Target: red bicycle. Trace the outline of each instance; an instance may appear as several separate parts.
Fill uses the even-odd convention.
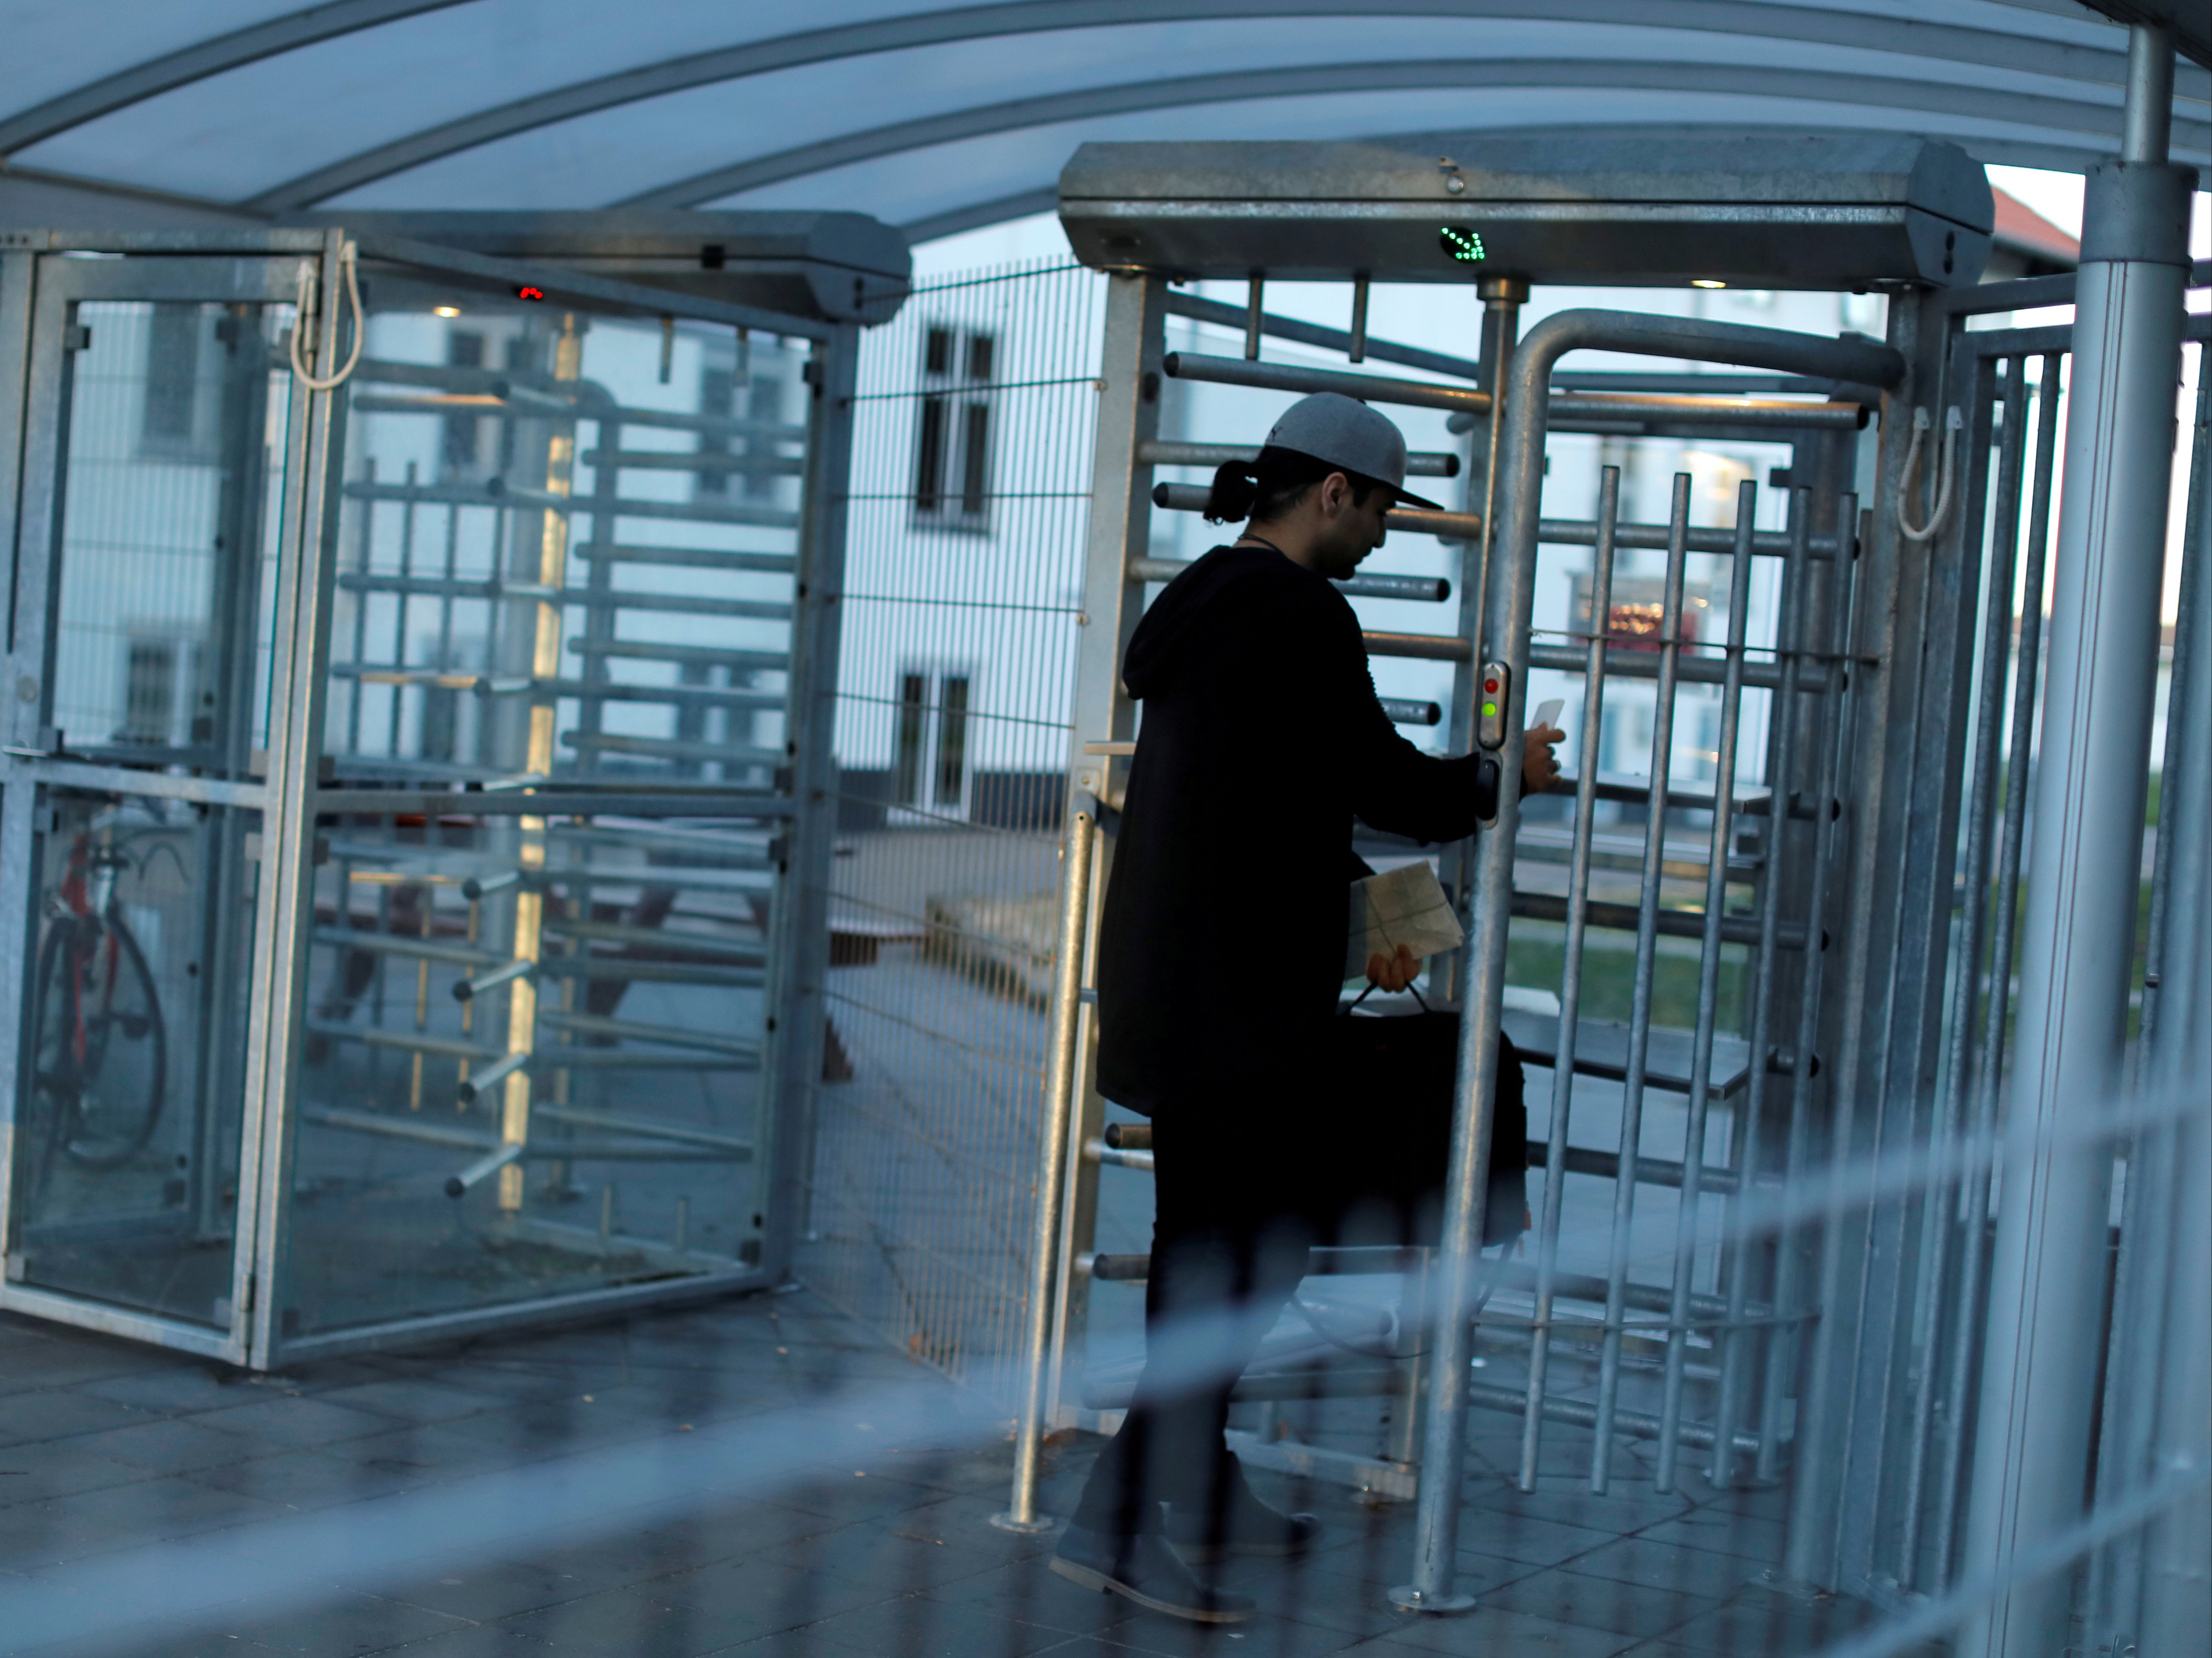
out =
[[[117,900],[118,874],[134,866],[128,854],[104,835],[96,845],[89,831],[76,835],[52,901],[35,969],[33,1084],[47,1128],[45,1168],[51,1169],[58,1154],[88,1169],[118,1169],[147,1147],[161,1120],[166,1092],[166,1027],[153,975]]]

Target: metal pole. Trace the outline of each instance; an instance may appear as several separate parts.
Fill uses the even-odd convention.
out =
[[[1767,1053],[1773,1011],[1773,972],[1779,920],[1783,839],[1790,818],[1790,794],[1797,771],[1796,746],[1802,718],[1797,707],[1797,682],[1808,635],[1807,623],[1812,601],[1806,557],[1812,511],[1812,489],[1799,486],[1792,490],[1790,522],[1790,556],[1782,590],[1784,607],[1777,627],[1783,685],[1771,702],[1770,725],[1776,732],[1771,771],[1771,805],[1765,835],[1765,862],[1759,890],[1759,938],[1751,964],[1753,981],[1750,1048],[1754,1056]],[[1737,1412],[1745,1345],[1739,1326],[1746,1316],[1753,1263],[1749,1252],[1737,1246],[1729,1278],[1726,1321],[1717,1336],[1721,1354],[1714,1417],[1717,1432],[1707,1479],[1717,1488],[1732,1485],[1734,1460],[1728,1430]],[[1739,1183],[1728,1205],[1723,1233],[1732,1236],[1742,1195],[1760,1175],[1768,1066],[1753,1061],[1741,1110],[1743,1127],[1738,1137]]]
[[[1728,863],[1734,826],[1733,793],[1741,711],[1742,674],[1752,556],[1751,537],[1759,486],[1747,478],[1739,485],[1736,522],[1737,550],[1733,563],[1721,729],[1717,762],[1692,1072],[1684,1158],[1684,1178],[1678,1203],[1674,1272],[1671,1295],[1656,1486],[1662,1493],[1673,1491],[1685,1371],[1692,1279],[1697,1256],[1697,1223],[1708,1111],[1722,944],[1720,921],[1726,907]],[[1728,1442],[1724,1421],[1717,1418],[1716,1450],[1724,1454]],[[1764,1058],[1754,1047],[1752,1070],[1764,1072]]]
[[[1581,741],[1577,751],[1577,780],[1550,1117],[1538,1242],[1538,1260],[1519,1489],[1532,1493],[1536,1487],[1571,1113],[1590,875],[1591,844],[1602,733],[1607,646],[1616,546],[1613,535],[1622,469],[1607,465],[1601,473],[1596,544],[1594,554]]]
[[[1056,950],[1048,1069],[1043,1089],[1025,1339],[1024,1389],[1015,1448],[1015,1466],[1009,1510],[991,1518],[994,1527],[1019,1533],[1042,1532],[1052,1523],[1036,1510],[1054,1286],[1057,1278],[1062,1185],[1074,1077],[1085,926],[1088,913],[1095,819],[1089,811],[1078,811],[1072,819],[1066,846]]]
[[[1663,577],[1659,664],[1650,758],[1650,792],[1645,829],[1620,1142],[1620,1169],[1632,1171],[1639,1155],[1656,967],[1657,914],[1662,879],[1664,839],[1678,686],[1677,672],[1692,478],[1686,472],[1675,474],[1670,518],[1674,528]],[[1626,1292],[1637,1183],[1632,1175],[1615,1181],[1589,1490],[1603,1495],[1608,1484],[1621,1360]],[[1702,1145],[1686,1147],[1686,1157],[1702,1162]]]
[[[2123,1042],[2142,833],[2145,765],[2151,714],[2193,171],[2164,161],[2173,52],[2166,29],[2131,27],[2124,155],[2090,173],[2075,330],[2074,397],[2054,577],[2050,670],[2044,707],[2011,1117],[2018,1129],[2047,1132],[2101,1115],[2123,1084]],[[2078,1520],[2089,1448],[2089,1414],[2099,1358],[2110,1157],[2040,1156],[2005,1181],[1999,1215],[1968,1522],[1967,1570],[1996,1572]],[[1960,1643],[1960,1658],[2022,1658],[2058,1649],[2069,1640],[2070,1582],[2062,1576],[2002,1590]]]
[[[2054,353],[2041,359],[2035,456],[2014,672],[2012,725],[2007,751],[2013,760],[2007,771],[1990,953],[1993,982],[1982,1032],[1972,1123],[1974,1134],[1987,1134],[1994,1126],[2008,1023],[2009,964],[2012,961],[2026,820],[2027,788],[2039,670],[2041,631],[2062,360]],[[1980,1320],[1991,1187],[1990,1172],[1983,1169],[1966,1182],[1961,1272],[1946,1393],[1947,1438],[1937,1497],[1936,1529],[1931,1551],[1935,1594],[1948,1588],[1954,1554],[1966,1449],[1964,1430]]]

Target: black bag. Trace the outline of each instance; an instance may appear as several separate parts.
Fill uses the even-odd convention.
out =
[[[1406,1016],[1340,1016],[1331,1020],[1333,1097],[1338,1121],[1322,1144],[1322,1227],[1328,1241],[1345,1246],[1438,1243],[1449,1156],[1462,1022],[1457,1011],[1426,1011]],[[1483,1245],[1509,1243],[1531,1224],[1526,1189],[1528,1121],[1522,1058],[1501,1031],[1489,1159]]]

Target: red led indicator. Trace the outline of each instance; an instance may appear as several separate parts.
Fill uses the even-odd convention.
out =
[[[517,289],[517,297],[521,300],[531,301],[542,301],[545,300],[546,295],[544,289],[533,285],[523,285]]]
[[[1484,688],[1486,693],[1494,694],[1498,690],[1499,687],[1498,680],[1493,678],[1486,679]]]

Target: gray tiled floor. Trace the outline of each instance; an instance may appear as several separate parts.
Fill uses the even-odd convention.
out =
[[[1558,1473],[1529,1496],[1495,1473],[1505,1442],[1480,1420],[1465,1489],[1460,1577],[1482,1604],[1462,1619],[1408,1619],[1384,1599],[1408,1561],[1412,1509],[1262,1474],[1254,1483],[1273,1501],[1319,1510],[1330,1526],[1323,1548],[1297,1566],[1248,1562],[1226,1575],[1261,1600],[1261,1616],[1235,1630],[1200,1630],[1070,1586],[1042,1569],[1054,1539],[1014,1537],[988,1524],[1006,1497],[1007,1445],[949,1388],[801,1292],[654,1314],[586,1328],[312,1366],[258,1379],[98,1336],[0,1317],[0,1651],[13,1651],[7,1600],[73,1570],[131,1585],[178,1539],[269,1539],[270,1570],[280,1574],[290,1529],[405,1492],[469,1482],[609,1448],[681,1454],[684,1433],[744,1419],[775,1431],[779,1410],[873,1396],[892,1381],[942,1403],[939,1431],[852,1453],[769,1488],[728,1489],[651,1524],[491,1546],[489,1558],[422,1558],[369,1587],[313,1580],[295,1602],[154,1621],[84,1649],[108,1658],[406,1654],[424,1658],[594,1655],[655,1658],[728,1652],[1006,1658],[1121,1655],[1554,1655],[1556,1658],[1809,1653],[1855,1625],[1857,1608],[1787,1596],[1759,1581],[1781,1546],[1779,1492],[1713,1492],[1692,1476],[1680,1493],[1662,1497],[1632,1446],[1607,1497],[1585,1491],[1565,1430]],[[1066,1507],[1097,1445],[1082,1438],[1056,1448],[1046,1479],[1047,1507]]]

